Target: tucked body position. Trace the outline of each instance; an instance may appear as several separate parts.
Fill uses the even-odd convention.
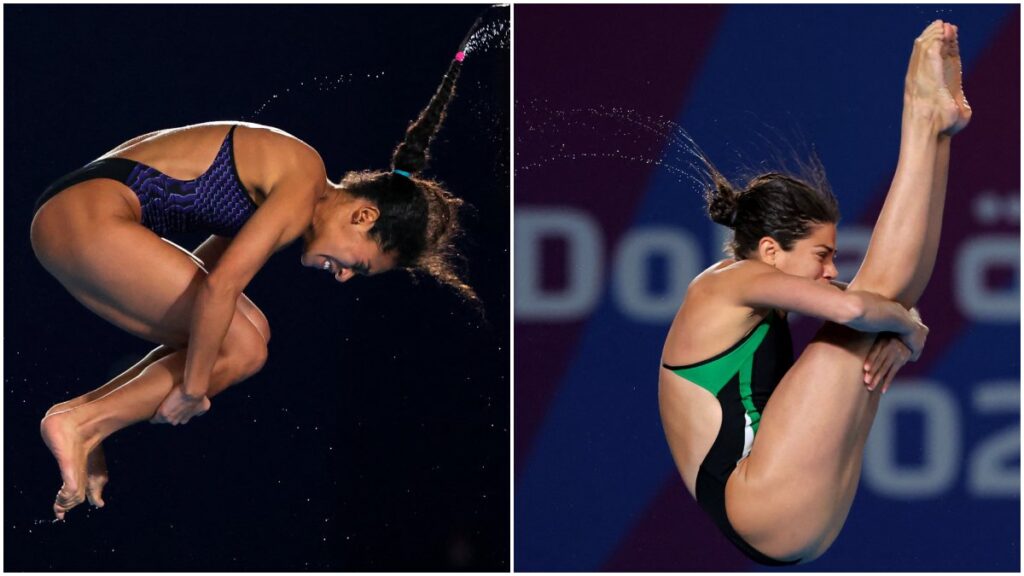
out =
[[[827,186],[778,173],[762,174],[738,191],[708,162],[713,183],[707,193],[709,217],[733,230],[732,257],[712,265],[692,281],[665,341],[659,379],[659,405],[668,445],[686,487],[731,542],[752,560],[772,566],[808,562],[823,554],[839,535],[857,490],[866,440],[881,398],[898,370],[922,352],[928,330],[913,309],[929,281],[937,254],[946,189],[951,138],[968,124],[972,112],[963,94],[956,26],[935,20],[915,41],[906,77],[899,162],[862,265],[848,287],[835,282],[837,203]],[[788,311],[819,318],[826,322],[795,362],[786,317]]]
[[[397,268],[422,270],[457,289],[468,301],[477,297],[451,266],[461,201],[436,182],[419,174],[427,164],[429,143],[443,122],[465,55],[460,49],[433,97],[393,153],[390,171],[352,171],[336,183],[329,180],[321,155],[301,140],[275,128],[253,124],[216,122],[158,131],[133,138],[52,184],[39,199],[31,229],[31,244],[40,263],[85,307],[122,329],[159,346],[130,369],[94,391],[51,407],[41,422],[42,438],[56,459],[63,482],[52,508],[57,519],[87,499],[95,506],[103,506],[102,492],[108,478],[101,442],[114,432],[141,421],[179,425],[210,410],[212,397],[258,372],[266,361],[271,331],[265,316],[242,291],[271,255],[300,238],[305,244],[301,265],[324,270],[340,282]],[[167,233],[200,231],[211,235],[192,254],[160,237]]]

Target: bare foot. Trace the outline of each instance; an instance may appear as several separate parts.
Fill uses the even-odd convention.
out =
[[[87,472],[86,495],[91,505],[101,509],[105,504],[102,498],[102,493],[105,486],[109,482],[109,477],[105,460],[105,454],[102,445],[98,444],[93,450],[89,452],[87,460]]]
[[[102,444],[98,444],[94,449],[89,452],[87,459],[87,470],[86,495],[91,505],[100,508],[106,504],[102,498],[102,493],[105,486],[109,481],[109,476],[105,460],[105,455]],[[69,411],[87,402],[89,400],[75,399],[54,405],[46,413],[45,418],[57,413]]]
[[[958,109],[958,118],[945,134],[953,135],[965,128],[970,121],[972,114],[972,110],[964,94],[962,86],[962,65],[959,51],[958,36],[958,27],[947,22],[944,27],[942,55],[945,85]]]
[[[937,19],[929,25],[915,41],[908,72],[906,90],[913,103],[914,110],[928,117],[932,117],[940,133],[946,133],[954,127],[960,115],[960,111],[947,82],[947,67],[952,59],[947,30],[951,31],[952,27]],[[954,60],[959,64],[958,53]]]
[[[86,499],[86,472],[87,450],[83,440],[70,416],[70,412],[61,412],[44,417],[40,425],[42,438],[56,459],[61,473],[63,484],[55,499],[53,509],[57,519],[63,520],[67,511],[80,504]]]

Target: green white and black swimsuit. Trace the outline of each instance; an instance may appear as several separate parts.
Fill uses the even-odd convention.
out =
[[[663,365],[678,375],[708,390],[718,399],[722,410],[721,427],[713,445],[699,468],[696,483],[696,499],[728,538],[753,561],[768,565],[784,565],[797,563],[775,560],[759,552],[743,540],[734,530],[726,515],[725,500],[725,487],[729,477],[739,461],[749,454],[765,406],[775,388],[794,362],[792,342],[787,321],[773,310],[746,336],[727,350],[705,361],[684,366]]]

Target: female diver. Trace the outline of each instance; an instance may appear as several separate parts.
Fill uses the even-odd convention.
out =
[[[40,198],[31,228],[32,247],[41,264],[83,305],[123,330],[160,345],[132,368],[94,391],[52,407],[41,421],[41,436],[58,462],[63,482],[52,509],[58,519],[87,498],[94,506],[103,506],[102,491],[108,479],[101,442],[112,433],[142,420],[180,425],[209,410],[211,397],[258,372],[266,360],[270,329],[262,312],[241,292],[271,255],[302,236],[305,243],[302,265],[323,269],[342,283],[357,275],[374,275],[395,268],[422,269],[474,301],[474,293],[452,269],[453,239],[458,231],[459,200],[434,181],[417,175],[427,164],[429,143],[442,123],[464,58],[461,48],[438,89],[393,154],[390,171],[348,172],[339,183],[329,181],[320,155],[301,140],[274,128],[252,124],[209,123],[159,131],[134,138],[53,184]],[[161,238],[161,234],[198,230],[212,235],[192,254]]]
[[[660,411],[670,450],[687,488],[725,534],[744,554],[761,563],[778,565],[812,561],[827,550],[843,526],[857,488],[865,443],[881,396],[897,370],[920,354],[928,331],[909,310],[920,297],[931,275],[937,252],[946,187],[951,137],[966,126],[972,114],[962,92],[956,27],[936,20],[916,39],[906,76],[900,154],[895,175],[861,267],[845,292],[829,282],[838,274],[834,265],[837,205],[831,193],[782,174],[762,174],[737,193],[709,163],[714,184],[707,194],[710,218],[734,229],[733,258],[719,262],[694,279],[673,322],[664,347],[659,380]],[[794,364],[785,313],[791,311],[827,321]],[[898,338],[877,335],[881,332],[894,333]]]

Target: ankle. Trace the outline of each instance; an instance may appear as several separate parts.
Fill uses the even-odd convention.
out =
[[[104,426],[102,416],[86,414],[84,410],[73,409],[62,413],[67,418],[68,425],[72,426],[75,430],[86,451],[90,451],[102,442],[102,440],[108,435],[103,433]]]

